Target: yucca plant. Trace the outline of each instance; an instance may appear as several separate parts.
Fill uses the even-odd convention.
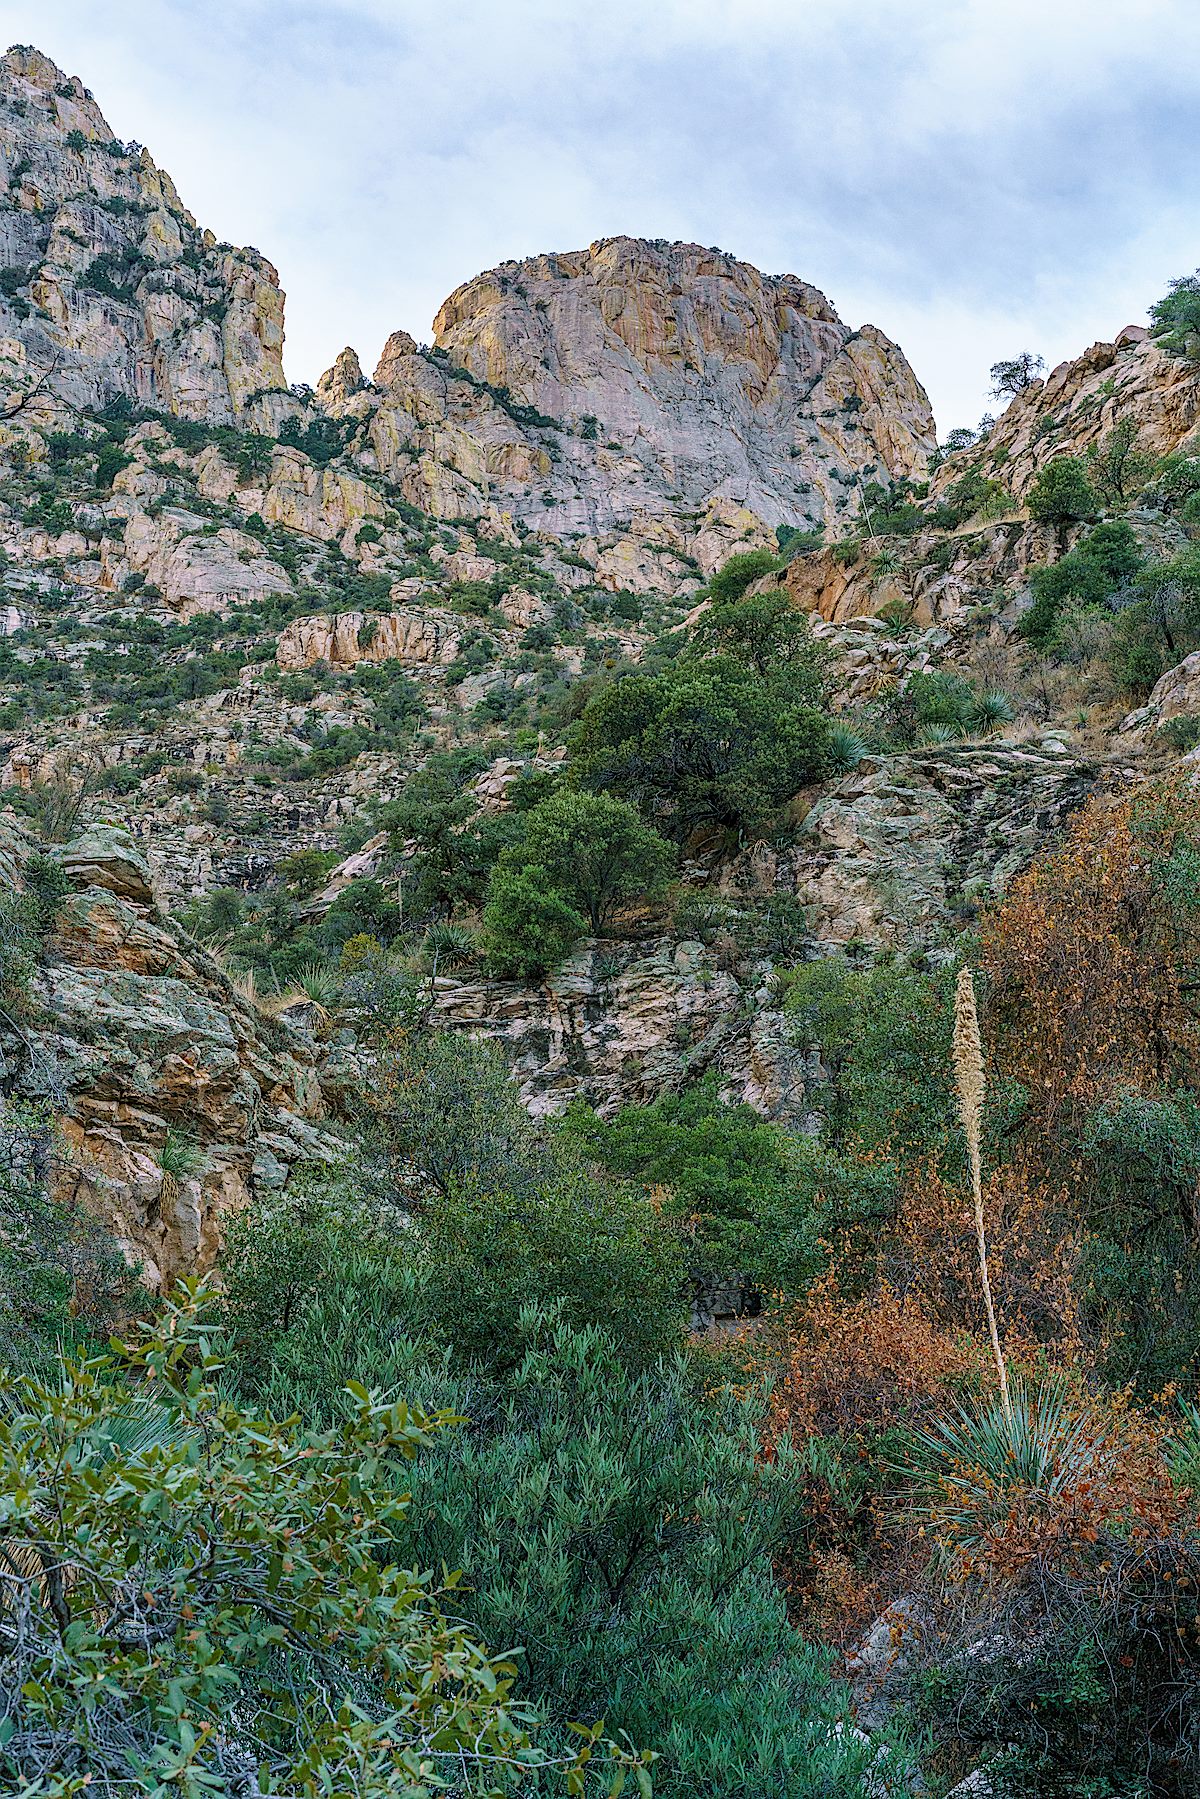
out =
[[[962,1551],[978,1547],[989,1533],[1004,1526],[1018,1510],[1031,1505],[1051,1505],[1085,1482],[1101,1479],[1117,1450],[1087,1407],[1081,1407],[1062,1379],[1036,1387],[1017,1380],[1000,1395],[969,1405],[956,1405],[934,1425],[912,1432],[909,1459],[901,1470],[914,1490],[910,1509],[936,1519],[937,1531]]]
[[[1200,1408],[1188,1401],[1180,1401],[1181,1420],[1164,1445],[1164,1454],[1171,1477],[1178,1487],[1187,1487],[1200,1496]]]
[[[460,969],[471,965],[478,960],[478,947],[473,933],[465,927],[446,921],[437,921],[429,926],[422,944],[421,957],[426,964],[445,969]]]
[[[969,969],[962,968],[957,979],[952,1059],[960,1114],[967,1145],[982,1292],[999,1383],[1002,1408],[1011,1422],[1007,1370],[1001,1345],[990,1281],[982,1193],[981,1158],[981,1125],[986,1082],[981,1035],[978,1022],[973,977]]]
[[[309,1000],[326,1011],[331,1010],[337,1002],[341,988],[341,978],[339,970],[330,963],[313,960],[301,965],[294,978],[297,988]]]
[[[843,723],[834,723],[830,728],[827,743],[827,760],[831,771],[839,773],[849,772],[856,768],[870,752],[862,736],[850,726]]]
[[[977,730],[989,730],[1013,721],[1015,714],[1013,702],[1005,691],[999,688],[990,688],[980,695],[976,702],[972,722]]]
[[[932,747],[957,743],[962,740],[964,733],[963,729],[956,725],[948,723],[935,723],[925,727],[920,736],[918,747]]]
[[[913,600],[904,596],[894,595],[878,608],[876,616],[896,630],[903,630],[913,622],[915,607]]]
[[[167,1133],[163,1143],[159,1150],[157,1160],[164,1177],[176,1182],[188,1179],[202,1171],[206,1164],[205,1152],[188,1136],[171,1128]]]

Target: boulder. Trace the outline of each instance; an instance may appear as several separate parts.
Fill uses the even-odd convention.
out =
[[[92,826],[66,846],[58,858],[67,875],[78,888],[97,887],[139,904],[151,904],[153,897],[150,867],[143,852],[129,833],[118,826],[98,824]]]

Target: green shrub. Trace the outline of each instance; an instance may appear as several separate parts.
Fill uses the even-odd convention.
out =
[[[1169,354],[1184,356],[1191,360],[1200,359],[1200,270],[1196,273],[1173,279],[1169,283],[1169,293],[1149,307],[1152,335]]]
[[[734,554],[710,579],[708,585],[709,596],[715,604],[724,604],[739,600],[751,584],[769,574],[777,572],[780,567],[779,559],[765,548]]]
[[[643,1196],[587,1169],[571,1140],[530,1120],[496,1049],[462,1038],[411,1031],[395,1035],[381,1051],[374,1085],[363,1096],[368,1141],[383,1193],[396,1205],[416,1208],[402,1248],[416,1279],[412,1318],[419,1330],[451,1345],[457,1357],[502,1363],[510,1359],[517,1316],[525,1303],[562,1304],[564,1319],[577,1325],[606,1324],[618,1335],[629,1361],[643,1363],[677,1340],[682,1317],[683,1270],[679,1244]]]
[[[765,681],[757,670],[724,653],[669,667],[660,674],[633,674],[610,684],[589,700],[573,732],[573,770],[581,785],[629,797],[681,844],[698,827],[713,826],[744,830],[758,826],[826,767],[829,725],[823,714],[790,691],[785,669],[777,681]]]
[[[1080,458],[1060,455],[1054,458],[1038,473],[1026,497],[1026,507],[1034,521],[1061,525],[1092,518],[1099,509],[1099,499],[1089,479],[1087,464]]]
[[[356,1388],[342,1419],[323,1436],[240,1409],[216,1390],[219,1367],[200,1296],[190,1292],[118,1355],[111,1352],[64,1364],[45,1381],[18,1376],[0,1421],[0,1491],[8,1550],[0,1580],[5,1652],[1,1674],[6,1721],[0,1765],[21,1790],[52,1790],[231,1791],[250,1782],[277,1792],[411,1793],[418,1765],[425,1791],[460,1787],[464,1775],[540,1758],[529,1739],[530,1712],[510,1700],[511,1664],[497,1662],[441,1614],[425,1583],[396,1567],[389,1554],[406,1512],[395,1474],[445,1423]]]
[[[742,1275],[760,1290],[798,1296],[824,1263],[819,1241],[835,1217],[847,1217],[853,1211],[856,1176],[816,1143],[789,1135],[748,1106],[721,1100],[716,1077],[712,1075],[678,1093],[664,1092],[648,1104],[625,1107],[606,1120],[577,1105],[567,1116],[566,1129],[613,1174],[639,1180],[647,1189],[663,1190],[666,1214],[688,1225],[690,1267],[701,1283]]]
[[[542,868],[552,890],[587,918],[593,935],[603,931],[620,905],[636,897],[651,900],[661,896],[674,863],[672,848],[641,819],[633,807],[608,795],[567,790],[554,793],[526,813],[522,843],[501,858],[500,869],[510,857]]]
[[[951,1171],[961,1168],[961,1151],[950,1066],[953,1025],[950,975],[929,976],[897,967],[855,968],[842,957],[830,956],[811,961],[789,975],[784,1005],[799,1041],[818,1044],[828,1079],[818,1094],[832,1146],[863,1156],[880,1170],[888,1163],[913,1163],[934,1155]]]
[[[482,946],[492,970],[500,977],[528,982],[539,980],[562,962],[589,928],[585,917],[556,891],[547,869],[532,863],[513,864],[501,862],[493,869],[488,882],[488,897],[482,913]]]
[[[49,1181],[59,1153],[52,1119],[44,1109],[10,1100],[0,1103],[0,1362],[11,1369],[48,1371],[58,1346],[98,1333],[101,1337],[131,1297],[133,1281],[117,1243],[84,1207],[67,1195],[49,1196]]]
[[[474,1380],[441,1392],[473,1420],[455,1442],[424,1457],[415,1471],[405,1560],[463,1566],[469,1626],[523,1645],[522,1671],[551,1721],[603,1714],[607,1728],[658,1750],[653,1787],[661,1799],[756,1799],[773,1792],[795,1799],[858,1799],[870,1755],[888,1754],[887,1744],[840,1743],[835,1724],[841,1698],[821,1653],[806,1646],[789,1624],[770,1561],[796,1503],[798,1480],[788,1452],[769,1467],[756,1461],[762,1395],[739,1401],[726,1391],[705,1395],[685,1357],[630,1373],[612,1336],[597,1328],[578,1330],[528,1310],[518,1325],[521,1358],[503,1385]]]
[[[732,656],[774,682],[786,678],[792,698],[821,706],[830,695],[832,655],[827,646],[813,637],[806,617],[796,610],[787,592],[774,592],[713,604],[697,626],[694,642],[697,649]]]
[[[1174,750],[1180,753],[1186,753],[1200,743],[1200,716],[1183,714],[1169,719],[1158,727],[1157,735]]]
[[[1190,1092],[1121,1093],[1089,1114],[1082,1131],[1081,1150],[1092,1181],[1078,1290],[1085,1319],[1105,1345],[1104,1373],[1116,1386],[1132,1380],[1151,1395],[1171,1381],[1194,1381],[1200,1371],[1200,1267],[1196,1245],[1195,1198],[1200,1177],[1200,1107]]]
[[[930,513],[930,522],[940,529],[955,530],[976,518],[983,520],[1001,514],[1012,505],[1011,497],[1001,483],[984,475],[979,468],[968,470],[949,486],[943,499]]]
[[[1050,645],[1063,607],[1070,600],[1083,607],[1100,606],[1127,588],[1142,567],[1141,551],[1131,527],[1123,520],[1098,524],[1069,553],[1047,567],[1035,570],[1030,581],[1034,604],[1022,616],[1018,628],[1022,636],[1040,647]]]

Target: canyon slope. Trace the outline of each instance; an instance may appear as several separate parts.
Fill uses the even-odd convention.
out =
[[[1152,724],[1192,707],[1187,679],[1123,733],[1128,704],[1029,662],[1019,634],[1034,572],[1070,551],[1085,523],[1032,517],[1028,495],[1053,456],[1087,457],[1128,421],[1146,462],[1190,451],[1198,411],[1195,372],[1136,329],[1035,381],[979,442],[941,457],[927,397],[902,352],[873,324],[854,329],[803,279],[766,275],[718,249],[621,237],[501,266],[464,282],[438,310],[429,346],[394,331],[369,379],[350,347],[311,390],[285,378],[283,291],[265,255],[219,242],[196,222],[146,149],[116,140],[90,93],[34,49],[18,46],[0,62],[0,772],[6,885],[25,890],[48,855],[73,891],[24,988],[0,1013],[4,1091],[49,1106],[59,1122],[64,1186],[87,1192],[155,1283],[215,1254],[225,1211],[335,1151],[355,1022],[329,998],[356,940],[422,967],[434,1022],[501,1042],[532,1111],[557,1113],[578,1096],[610,1112],[712,1074],[725,1093],[805,1128],[822,1070],[781,1006],[780,969],[820,955],[941,957],[953,935],[1100,783],[1128,781],[1158,748]],[[423,913],[413,899],[427,845],[391,811],[421,777],[455,782],[453,832],[503,833],[527,794],[562,782],[579,713],[603,684],[676,656],[706,615],[712,576],[745,551],[761,552],[748,591],[807,617],[828,661],[837,753],[764,829],[686,841],[670,906],[634,907],[537,982],[499,978],[479,949],[479,892]],[[1146,555],[1170,557],[1189,541],[1177,507],[1140,491],[1119,508]],[[913,710],[932,678],[983,706],[960,730]],[[186,1138],[201,1158],[182,1184],[163,1167],[164,1147]]]

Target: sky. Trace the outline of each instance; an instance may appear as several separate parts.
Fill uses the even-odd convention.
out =
[[[436,307],[461,282],[499,262],[624,233],[717,245],[771,273],[792,273],[822,288],[849,325],[873,322],[901,344],[930,394],[940,431],[978,421],[988,402],[989,364],[1027,348],[1053,364],[1138,321],[1172,278],[1200,265],[1200,3],[1186,0],[107,0],[0,0],[6,42],[32,42],[90,87],[118,137],[140,141],[173,176],[186,205],[221,239],[256,246],[278,266],[287,295],[287,378],[312,382],[351,343],[369,372],[392,328],[429,342]]]

